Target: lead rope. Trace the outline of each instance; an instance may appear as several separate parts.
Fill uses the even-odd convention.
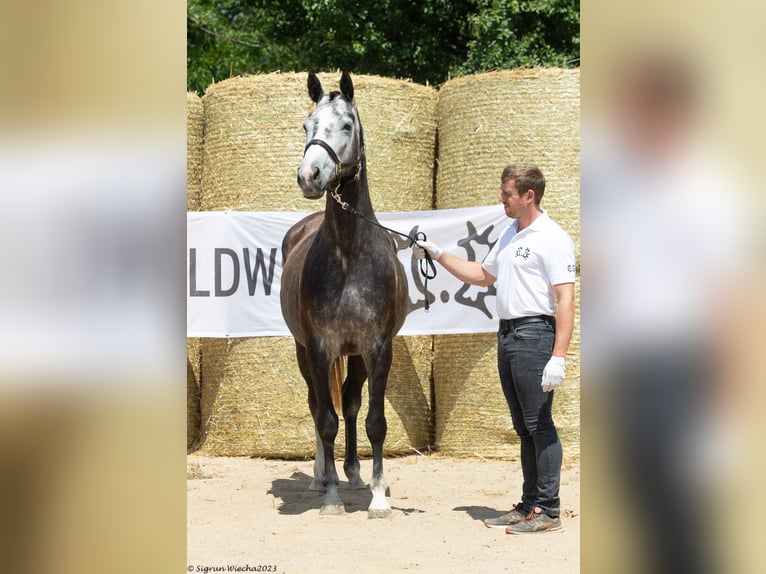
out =
[[[343,201],[338,192],[341,183],[339,183],[331,193],[332,198],[337,202],[342,209],[378,227],[407,239],[410,241],[409,247],[412,248],[416,241],[426,241],[428,236],[423,232],[419,232],[413,237],[399,231],[390,228],[383,225],[378,222],[367,217],[354,207]],[[424,306],[425,311],[428,313],[430,308],[428,288],[428,280],[436,278],[436,268],[429,251],[423,248],[424,258],[419,260],[419,268],[424,280],[425,301]],[[358,170],[355,179],[359,179],[359,172]]]

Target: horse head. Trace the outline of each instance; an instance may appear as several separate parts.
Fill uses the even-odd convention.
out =
[[[364,151],[362,128],[354,98],[354,89],[350,74],[343,72],[340,82],[340,92],[334,91],[326,94],[317,75],[310,71],[307,84],[309,96],[317,106],[303,124],[306,135],[306,145],[302,162],[298,168],[297,179],[305,197],[309,199],[319,199],[330,186],[338,189],[342,183],[359,177]]]

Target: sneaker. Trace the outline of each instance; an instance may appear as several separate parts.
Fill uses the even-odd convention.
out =
[[[537,513],[533,511],[528,514],[525,519],[514,524],[509,525],[506,529],[506,534],[517,534],[552,531],[558,530],[562,528],[562,523],[559,517],[551,517],[543,512]]]
[[[501,516],[484,520],[484,525],[490,528],[505,528],[511,525],[519,523],[527,518],[528,514],[515,506],[512,510]]]

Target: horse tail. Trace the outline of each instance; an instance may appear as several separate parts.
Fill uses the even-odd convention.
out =
[[[345,362],[343,356],[339,356],[332,362],[330,381],[330,393],[333,406],[337,414],[342,415],[342,386],[345,379]]]

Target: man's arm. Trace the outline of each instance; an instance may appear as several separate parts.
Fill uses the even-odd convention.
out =
[[[478,286],[485,287],[494,283],[496,278],[486,271],[480,263],[473,261],[468,261],[445,251],[439,257],[438,262],[448,271],[457,278],[465,283]]]
[[[423,251],[427,251],[435,261],[437,261],[449,272],[457,278],[465,283],[485,287],[490,285],[495,282],[496,278],[485,270],[482,264],[472,261],[468,261],[445,251],[432,242],[424,240],[418,240],[414,248],[416,257],[423,258]]]
[[[567,350],[569,345],[574,325],[574,283],[565,283],[554,285],[557,301],[556,327],[554,347],[552,355],[556,357],[566,357]]]

